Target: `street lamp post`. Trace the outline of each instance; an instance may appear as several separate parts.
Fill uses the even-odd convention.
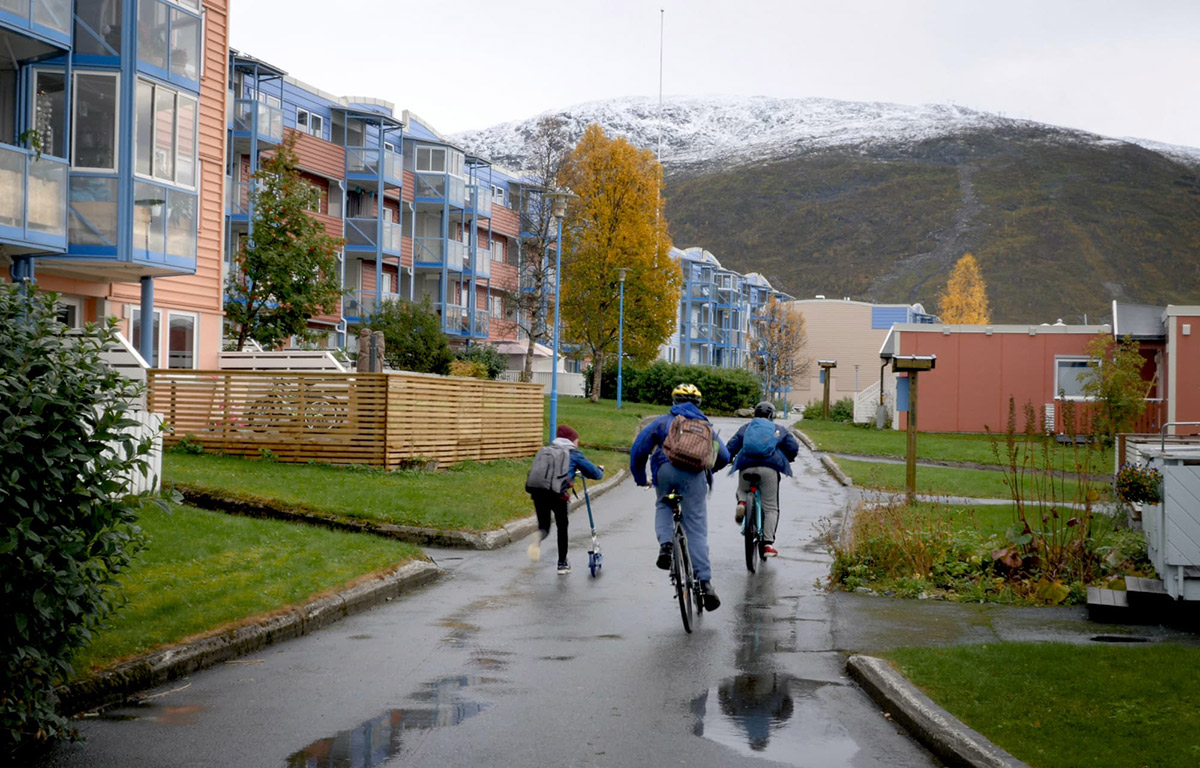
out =
[[[623,366],[623,316],[624,288],[626,276],[628,269],[624,268],[618,269],[619,281],[619,325],[618,348],[618,368],[617,391],[617,408],[621,410],[622,406],[623,376],[622,378]]]
[[[555,293],[550,405],[549,410],[549,441],[554,441],[557,430],[557,372],[559,357],[561,272],[562,231],[567,202],[576,196],[563,190],[545,194],[551,205],[553,215],[557,221],[557,231],[554,288]]]

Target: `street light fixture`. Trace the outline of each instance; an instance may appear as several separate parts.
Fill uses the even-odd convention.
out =
[[[545,192],[545,198],[550,202],[552,214],[557,221],[557,231],[554,288],[555,294],[550,404],[549,413],[549,441],[554,441],[557,430],[557,373],[559,357],[560,321],[561,264],[563,220],[568,202],[578,196],[566,191]]]
[[[622,409],[623,371],[623,316],[624,288],[627,272],[630,271],[626,268],[618,268],[619,284],[619,326],[618,349],[617,409]]]

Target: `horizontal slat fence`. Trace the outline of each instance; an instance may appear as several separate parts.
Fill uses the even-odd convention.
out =
[[[165,416],[164,444],[170,447],[186,436],[211,451],[256,458],[266,448],[280,461],[360,464],[391,469],[413,460],[435,460],[444,465],[463,461],[528,457],[541,446],[543,398],[539,385],[408,374],[306,373],[302,372],[153,370],[149,371],[150,409]]]

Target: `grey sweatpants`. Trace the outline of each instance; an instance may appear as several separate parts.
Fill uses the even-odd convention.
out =
[[[739,472],[739,480],[737,492],[737,500],[746,502],[747,508],[747,515],[751,513],[752,507],[751,500],[750,485],[745,478],[746,473],[757,473],[760,477],[759,487],[763,513],[763,541],[767,543],[774,543],[779,519],[779,471],[766,467],[748,467]]]

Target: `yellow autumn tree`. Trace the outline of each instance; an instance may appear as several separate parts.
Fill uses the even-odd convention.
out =
[[[987,297],[986,286],[981,274],[978,262],[972,254],[967,253],[959,259],[952,271],[944,292],[939,295],[939,306],[938,313],[943,323],[950,324],[987,324],[990,319],[990,310]]]
[[[650,361],[675,328],[682,281],[680,270],[669,256],[671,246],[661,193],[663,168],[652,152],[636,148],[624,138],[609,138],[597,124],[589,126],[566,162],[561,178],[577,199],[571,202],[564,222],[561,309],[565,339],[579,346],[593,359],[592,400],[600,398],[601,373],[605,364],[617,354],[620,318],[619,295],[619,270],[625,269],[623,352],[636,361]]]

